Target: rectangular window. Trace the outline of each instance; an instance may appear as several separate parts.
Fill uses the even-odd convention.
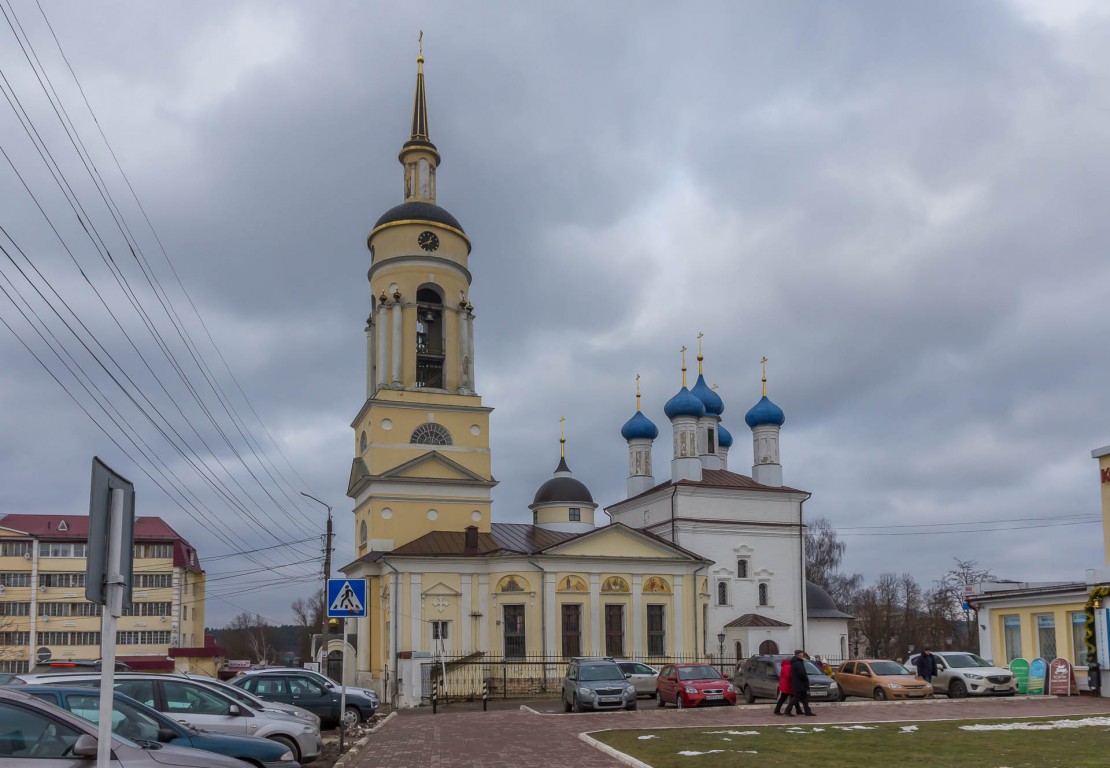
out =
[[[0,602],[0,616],[30,616],[30,602]]]
[[[130,616],[169,616],[171,613],[171,603],[167,602],[140,602],[138,603],[133,603],[123,608],[123,615]]]
[[[716,445],[715,430],[711,427],[707,429],[707,454],[716,454]]]
[[[86,558],[87,544],[83,542],[40,542],[39,549],[39,553],[40,557],[60,558]]]
[[[172,544],[140,544],[134,546],[134,557],[137,559],[152,559],[156,558],[165,559],[172,557]]]
[[[41,601],[39,605],[40,616],[65,617],[77,617],[100,616],[102,607],[96,604],[87,602],[57,602]]]
[[[581,650],[581,604],[562,604],[561,611],[562,654],[564,658],[570,658],[582,655]]]
[[[581,519],[581,509],[579,508],[571,507],[569,510],[569,520],[572,522],[579,522]]]
[[[0,541],[0,557],[29,557],[32,552],[32,543],[28,541]]]
[[[505,653],[505,657],[522,657],[526,655],[525,605],[504,605],[503,610],[503,633]]]
[[[43,573],[39,575],[39,582],[40,586],[55,588],[83,588],[85,585],[85,573]]]
[[[434,640],[445,640],[449,639],[449,621],[431,621],[432,639]]]
[[[607,657],[624,657],[623,643],[624,635],[624,605],[605,604],[605,653]]]
[[[168,588],[172,586],[172,574],[165,573],[161,574],[140,574],[135,576],[134,583],[134,587],[140,589],[147,589]]]
[[[665,606],[660,604],[648,604],[647,609],[647,647],[649,656],[659,657],[665,655]]]
[[[170,641],[170,631],[119,631],[116,636],[118,645],[168,645]]]
[[[1079,667],[1085,667],[1088,663],[1087,649],[1085,639],[1086,615],[1084,611],[1071,613],[1071,630],[1074,653],[1074,666]]]
[[[1021,631],[1021,621],[1020,616],[1012,615],[1008,616],[1003,616],[1003,632],[1006,662],[1008,664],[1015,659],[1022,657]]]
[[[1055,618],[1053,614],[1037,615],[1037,634],[1038,640],[1039,656],[1047,661],[1055,659],[1057,655],[1057,646],[1056,639]]]
[[[26,572],[2,572],[0,575],[0,585],[7,587],[27,587],[31,586],[31,574]]]
[[[30,633],[26,631],[0,631],[0,646],[28,646],[30,643]]]

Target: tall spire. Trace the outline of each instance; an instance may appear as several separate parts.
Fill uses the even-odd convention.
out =
[[[636,408],[637,412],[641,411],[641,402],[640,379],[640,375],[638,372],[636,375]]]
[[[683,345],[680,350],[682,363],[681,365],[682,379],[682,386],[684,389],[687,385],[686,378],[686,373],[687,371],[685,354],[688,349]]]
[[[698,353],[697,357],[698,365],[698,370],[699,376],[703,374],[703,362],[704,358],[702,348],[702,340],[704,333],[700,332],[697,336],[698,342]]]
[[[423,70],[424,58],[422,54],[422,30],[419,39],[419,54],[417,60],[418,68],[414,100],[411,136],[411,141],[430,142]]]
[[[566,442],[565,431],[565,417],[561,415],[560,420],[560,451],[561,457],[565,457],[565,446]]]
[[[765,397],[767,394],[767,384],[766,365],[768,360],[764,355],[761,359],[762,369],[762,395]]]

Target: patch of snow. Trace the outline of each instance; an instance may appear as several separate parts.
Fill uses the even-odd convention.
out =
[[[760,735],[760,732],[756,731],[747,731],[725,730],[719,730],[717,731],[713,731],[703,732],[704,735],[716,735],[720,734],[735,735],[741,735],[745,736],[752,735]]]
[[[646,735],[637,737],[640,740],[645,740],[658,738],[658,736],[656,735]]]
[[[960,730],[973,731],[993,731],[1016,730],[1037,731],[1061,729],[1072,729],[1086,727],[1105,727],[1110,726],[1110,717],[1089,717],[1075,720],[1056,720],[1044,722],[1028,722],[968,725],[960,726]]]
[[[910,725],[908,726],[903,726],[899,729],[901,733],[909,733],[914,732],[918,730],[918,726],[914,725]]]
[[[831,726],[837,730],[847,731],[854,730],[869,730],[876,729],[878,726],[856,725],[851,725],[849,726]]]
[[[680,751],[676,754],[683,756],[698,756],[717,753],[721,753],[725,751],[721,749],[716,749],[714,750],[709,750],[705,752],[689,750]]]

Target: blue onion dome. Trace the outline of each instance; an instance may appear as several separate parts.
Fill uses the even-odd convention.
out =
[[[695,396],[702,402],[705,408],[706,414],[716,416],[720,416],[724,410],[724,405],[722,399],[706,383],[703,375],[699,373],[697,381],[691,392]]]
[[[699,418],[705,415],[706,411],[705,407],[701,400],[692,394],[684,385],[675,396],[668,400],[664,407],[665,415],[672,420],[681,416],[687,416]]]
[[[758,426],[770,425],[781,426],[785,420],[784,412],[765,395],[764,395],[758,403],[749,410],[745,417],[745,421],[749,427],[754,428]]]
[[[718,424],[717,428],[718,432],[718,445],[722,448],[728,448],[732,446],[733,442],[733,438],[730,432],[725,428],[723,424]]]
[[[621,430],[621,434],[624,439],[628,441],[635,439],[644,439],[653,440],[658,437],[658,429],[655,424],[648,419],[641,411],[637,411],[634,416],[627,421],[623,426]]]

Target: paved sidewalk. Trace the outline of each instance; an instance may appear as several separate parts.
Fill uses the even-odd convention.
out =
[[[563,714],[540,714],[518,708],[479,709],[448,708],[433,716],[428,708],[403,711],[372,737],[358,758],[351,764],[356,768],[541,768],[614,768],[623,764],[579,740],[578,733],[612,729],[713,726],[798,725],[810,726],[825,723],[845,723],[1110,714],[1110,698],[1045,696],[1032,698],[943,700],[915,702],[853,702],[814,706],[817,717],[786,718],[773,716],[771,703],[722,708],[690,710],[658,709],[652,701],[642,701],[638,712]],[[549,702],[532,702],[545,707]]]

